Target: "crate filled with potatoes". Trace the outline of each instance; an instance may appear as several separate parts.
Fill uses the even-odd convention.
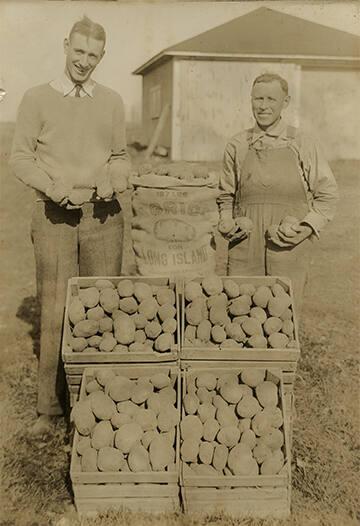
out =
[[[69,279],[64,320],[62,347],[62,354],[69,390],[75,399],[79,392],[82,373],[86,364],[104,363],[155,362],[169,362],[177,360],[180,343],[179,310],[179,297],[176,283],[167,278],[135,277],[117,277],[109,278],[87,277],[78,277]]]
[[[180,429],[181,486],[184,509],[189,512],[200,512],[206,509],[208,513],[227,513],[237,516],[268,517],[284,517],[289,514],[291,490],[290,453],[286,410],[284,402],[283,381],[279,370],[254,367],[245,367],[238,361],[224,366],[220,363],[211,368],[203,364],[186,364],[182,376],[182,415]]]
[[[149,366],[132,365],[87,367],[83,374],[80,397],[72,409],[71,418],[75,430],[70,471],[76,507],[79,513],[125,508],[136,511],[175,511],[179,509],[179,491],[178,484],[179,462],[180,378],[178,367],[161,364]]]

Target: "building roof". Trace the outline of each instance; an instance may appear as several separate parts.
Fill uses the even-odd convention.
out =
[[[359,36],[264,7],[253,11],[168,48],[159,53],[137,69],[134,74],[143,74],[149,69],[173,56],[205,58],[239,59],[250,60],[263,59],[270,60],[279,59],[306,64],[320,61],[359,67],[360,63],[360,40]]]

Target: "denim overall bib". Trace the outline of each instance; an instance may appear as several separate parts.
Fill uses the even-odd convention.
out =
[[[283,276],[291,278],[298,311],[300,311],[304,286],[305,286],[310,260],[310,252],[311,242],[309,238],[296,246],[288,248],[281,248],[266,239],[266,232],[270,225],[279,223],[286,216],[290,215],[302,220],[308,212],[309,208],[297,160],[296,154],[289,144],[276,148],[263,148],[260,144],[256,143],[250,146],[242,165],[240,185],[235,193],[234,216],[245,216],[251,219],[254,225],[253,230],[247,239],[229,245],[228,275],[262,275]]]

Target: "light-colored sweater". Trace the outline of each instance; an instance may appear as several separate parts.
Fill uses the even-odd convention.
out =
[[[112,90],[99,84],[95,85],[92,97],[66,97],[48,84],[29,89],[25,94],[19,108],[10,164],[19,180],[44,194],[51,182],[61,178],[72,183],[72,187],[94,187],[96,175],[110,165],[110,172],[126,173],[129,168],[129,158],[126,151],[125,122],[123,102],[120,96]]]

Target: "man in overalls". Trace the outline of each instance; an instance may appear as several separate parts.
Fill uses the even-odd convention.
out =
[[[19,109],[10,164],[17,178],[36,191],[31,229],[36,265],[37,292],[41,305],[41,323],[37,410],[38,418],[31,431],[33,435],[41,435],[51,430],[54,417],[63,413],[64,379],[60,356],[61,331],[68,278],[79,275],[120,276],[123,244],[123,213],[113,188],[108,196],[99,196],[97,181],[101,183],[107,177],[127,177],[130,167],[129,157],[126,151],[124,107],[121,97],[114,91],[92,80],[92,74],[104,55],[106,35],[103,27],[85,17],[72,27],[69,37],[65,39],[64,48],[66,58],[64,72],[51,82],[32,88],[25,93]]]
[[[300,313],[304,288],[309,268],[312,242],[329,220],[333,218],[338,197],[336,182],[327,162],[323,157],[313,140],[285,122],[280,114],[289,105],[288,83],[277,74],[264,74],[255,79],[251,92],[252,109],[256,122],[254,127],[234,136],[227,145],[224,154],[224,168],[220,180],[221,195],[218,200],[220,213],[219,230],[225,231],[224,224],[242,215],[250,218],[254,225],[250,235],[244,239],[243,233],[232,229],[227,236],[230,240],[228,254],[228,275],[266,275],[285,276],[291,279],[297,308]],[[269,239],[268,230],[271,225],[279,225],[286,216],[295,216],[299,221],[293,225],[290,233],[278,230],[277,240]]]

